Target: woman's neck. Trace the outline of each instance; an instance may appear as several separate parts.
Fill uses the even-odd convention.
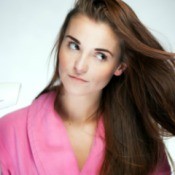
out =
[[[74,95],[66,93],[62,93],[64,94],[60,94],[59,99],[61,107],[59,112],[62,117],[66,120],[72,123],[79,124],[86,123],[93,120],[87,120],[94,118],[94,116],[99,106],[100,98],[100,94],[90,94],[82,96]]]

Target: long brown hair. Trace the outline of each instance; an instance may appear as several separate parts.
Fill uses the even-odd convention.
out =
[[[59,78],[58,69],[59,53],[60,47],[68,25],[71,19],[78,14],[83,14],[94,20],[107,23],[112,29],[120,40],[121,56],[119,61],[127,63],[127,68],[123,74],[119,77],[113,76],[110,82],[103,90],[99,111],[103,112],[104,121],[106,144],[104,161],[101,170],[101,174],[106,175],[146,175],[153,172],[160,160],[164,159],[165,153],[165,147],[162,140],[162,136],[169,134],[175,135],[175,54],[166,52],[158,42],[144,26],[130,7],[122,1],[118,0],[78,0],[73,8],[68,14],[61,29],[59,37],[54,47],[56,51],[56,63],[54,74],[49,84],[40,94],[50,91],[54,88],[58,89],[55,83]],[[55,101],[55,110],[59,107]]]

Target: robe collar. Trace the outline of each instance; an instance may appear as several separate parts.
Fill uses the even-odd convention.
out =
[[[33,102],[29,109],[28,116],[27,130],[31,149],[32,154],[39,174],[46,175],[64,174],[65,175],[88,175],[86,174],[94,175],[99,174],[100,169],[104,158],[104,150],[105,146],[104,137],[104,127],[102,119],[99,120],[96,131],[93,144],[90,153],[86,162],[81,171],[79,170],[77,162],[72,148],[71,147],[66,130],[64,126],[61,118],[54,109],[54,103],[56,95],[55,92],[50,92],[40,96],[40,97]]]

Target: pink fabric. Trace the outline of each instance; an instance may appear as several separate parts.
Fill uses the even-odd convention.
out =
[[[33,102],[30,106],[17,111],[10,114],[0,119],[0,168],[4,175],[98,175],[102,164],[104,153],[104,128],[102,120],[100,119],[97,127],[93,145],[91,151],[87,160],[82,170],[80,171],[77,164],[76,160],[67,135],[66,130],[60,117],[54,110],[53,106],[55,95],[53,92],[43,95]],[[160,165],[157,169],[153,175],[168,175],[171,173],[165,173],[170,171],[170,168],[166,158]]]
[[[10,174],[15,175],[72,175],[97,175],[100,169],[103,160],[104,150],[104,130],[102,121],[100,119],[97,127],[93,145],[90,152],[89,156],[82,170],[80,171],[77,164],[76,160],[67,135],[66,130],[60,117],[56,113],[53,108],[54,99],[55,97],[54,93],[47,93],[49,94],[42,95],[39,99],[35,100],[31,106],[25,108],[8,115],[0,119],[0,157],[1,167],[3,174],[8,175]]]

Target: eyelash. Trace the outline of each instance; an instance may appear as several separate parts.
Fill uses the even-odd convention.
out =
[[[100,61],[106,61],[107,57],[104,53],[98,52],[96,55],[96,56]],[[99,55],[101,55],[101,58],[99,59],[98,56]]]
[[[98,60],[102,61],[106,61],[107,59],[107,58],[106,54],[105,54],[101,52],[97,52],[95,55]],[[80,49],[78,44],[75,42],[71,41],[68,43],[68,47],[73,50],[79,50]],[[100,55],[101,58],[97,57]]]
[[[79,45],[76,43],[72,41],[71,40],[68,44],[68,47],[73,50],[79,50]]]

